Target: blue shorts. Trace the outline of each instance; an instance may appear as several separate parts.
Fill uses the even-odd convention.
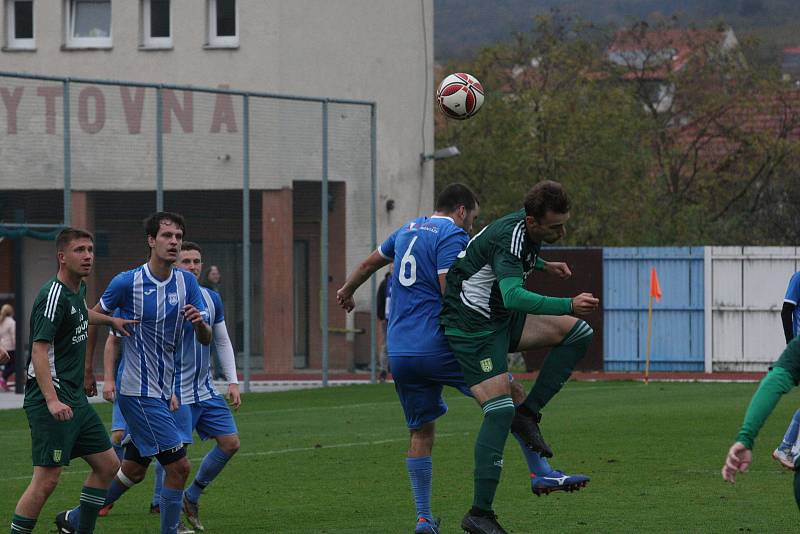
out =
[[[157,398],[118,395],[118,404],[128,426],[129,437],[138,450],[140,455],[144,457],[151,457],[163,452],[177,449],[183,445],[183,437],[173,412],[169,411],[169,401]]]
[[[113,432],[121,430],[127,432],[127,425],[125,420],[119,408],[119,404],[116,399],[113,403],[112,412],[112,416],[111,431]]]
[[[192,433],[193,426],[192,411],[191,405],[183,404],[175,411],[171,413],[175,419],[179,435],[184,444],[190,444],[193,442]]]
[[[201,439],[204,440],[221,436],[238,434],[238,430],[230,409],[227,404],[226,400],[221,396],[214,396],[198,403],[191,404],[192,426],[197,432]]]
[[[442,397],[443,386],[447,385],[461,391],[464,395],[473,396],[465,382],[461,367],[451,353],[434,356],[390,356],[390,367],[396,390],[404,411],[408,428],[417,429],[446,413],[447,405]]]

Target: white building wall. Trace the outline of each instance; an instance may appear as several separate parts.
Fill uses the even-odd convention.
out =
[[[709,247],[710,253],[706,254],[706,287],[711,289],[706,301],[706,324],[712,327],[706,329],[706,348],[711,350],[711,362],[713,371],[766,371],[769,365],[778,358],[785,346],[780,313],[787,285],[792,274],[800,269],[800,247]]]

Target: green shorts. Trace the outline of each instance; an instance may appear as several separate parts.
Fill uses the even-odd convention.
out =
[[[73,409],[73,418],[62,422],[56,420],[50,413],[46,404],[24,407],[31,431],[32,449],[32,462],[34,466],[67,466],[72,458],[80,457],[103,452],[112,447],[106,429],[94,409],[88,404]]]
[[[445,334],[455,357],[461,366],[466,384],[471,387],[495,376],[508,372],[507,356],[509,352],[514,352],[518,346],[522,335],[527,315],[519,312],[514,312],[506,326],[500,330],[493,332],[470,335],[456,329],[445,328]]]
[[[770,368],[779,367],[786,369],[792,376],[796,384],[800,383],[800,336],[797,336],[789,342],[779,358]]]

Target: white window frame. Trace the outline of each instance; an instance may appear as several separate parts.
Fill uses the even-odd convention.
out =
[[[207,4],[208,8],[207,14],[208,20],[208,35],[207,46],[213,48],[235,48],[239,46],[240,25],[239,4],[239,0],[233,0],[235,4],[235,36],[217,36],[217,21],[216,16],[217,0],[208,0]]]
[[[35,11],[35,0],[30,0],[33,7],[33,18],[32,23],[33,37],[18,39],[15,35],[15,12],[14,8],[16,3],[24,0],[6,0],[5,4],[6,10],[6,44],[8,49],[25,50],[33,50],[36,48],[35,39],[36,34]]]
[[[65,0],[65,14],[66,44],[67,48],[112,48],[113,26],[113,4],[112,0],[108,0],[111,17],[109,27],[109,36],[105,37],[74,37],[75,14],[76,0]]]
[[[142,48],[156,49],[173,48],[173,21],[174,17],[173,10],[173,1],[169,0],[169,37],[152,37],[151,16],[151,0],[142,0],[142,7],[141,11],[142,15]]]

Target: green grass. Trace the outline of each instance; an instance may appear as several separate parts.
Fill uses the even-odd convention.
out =
[[[528,475],[515,440],[508,440],[504,473],[495,506],[503,525],[511,532],[780,532],[796,528],[798,512],[793,499],[791,473],[782,470],[769,457],[800,399],[796,394],[787,395],[761,433],[752,469],[734,487],[722,482],[719,471],[755,384],[649,384],[616,382],[608,383],[571,383],[547,407],[542,430],[556,452],[554,466],[592,476],[590,486],[577,493],[536,498],[530,491]],[[407,439],[402,413],[391,385],[379,385],[267,394],[248,394],[237,417],[243,448],[200,500],[207,533],[411,533],[415,516],[404,461]],[[473,402],[448,391],[449,413],[439,421],[434,457],[433,511],[444,518],[443,532],[459,532],[458,523],[472,501],[472,446],[481,418]],[[4,458],[0,489],[8,525],[15,503],[25,488],[31,471],[29,433],[22,410],[0,412],[0,447]],[[158,517],[146,514],[153,482],[150,474],[144,483],[134,488],[117,503],[108,518],[99,518],[97,532],[158,532]],[[36,532],[50,532],[55,513],[74,504],[87,468],[80,459],[63,473],[61,483],[43,511]],[[192,446],[189,455],[195,468],[210,443]],[[98,408],[104,420],[111,420],[108,404]]]

